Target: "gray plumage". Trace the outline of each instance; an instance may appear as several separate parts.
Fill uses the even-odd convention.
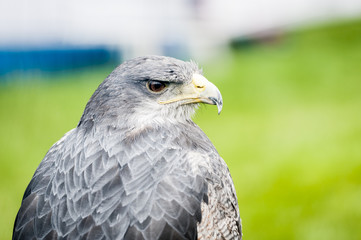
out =
[[[190,118],[199,102],[215,104],[221,109],[222,101],[219,93],[206,98],[201,84],[196,84],[195,88],[199,97],[187,95],[195,77],[201,74],[196,64],[165,57],[149,56],[131,60],[122,64],[111,73],[98,88],[89,101],[78,125],[52,146],[38,167],[25,192],[14,226],[13,239],[241,239],[241,228],[236,194],[228,168],[208,138]],[[152,80],[163,84],[164,89],[158,92],[152,91]],[[210,83],[206,82],[212,90],[217,89]]]

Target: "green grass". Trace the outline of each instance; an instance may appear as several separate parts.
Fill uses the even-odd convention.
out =
[[[206,77],[217,84],[223,95],[224,107],[221,115],[217,116],[215,106],[203,106],[199,111],[195,120],[207,134],[229,166],[237,189],[245,239],[251,240],[268,239],[330,239],[359,239],[361,235],[360,223],[361,219],[361,53],[361,20],[287,33],[280,43],[241,50],[203,65]],[[93,91],[110,70],[102,69],[56,77],[51,82],[39,81],[2,85],[0,91],[0,180],[0,239],[10,239],[13,222],[26,186],[40,161],[52,144],[66,132],[76,126],[85,105]]]

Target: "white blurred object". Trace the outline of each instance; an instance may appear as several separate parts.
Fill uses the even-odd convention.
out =
[[[79,0],[75,1],[67,0],[60,1],[38,0],[6,0],[0,2],[0,45],[32,45],[61,44],[86,45],[110,45],[120,47],[127,58],[148,54],[165,54],[167,47],[176,49],[178,48],[187,55],[198,58],[212,53],[214,47],[226,43],[231,37],[246,35],[276,28],[289,28],[306,24],[338,18],[346,18],[361,15],[361,0],[276,0],[272,1],[262,0],[243,1],[229,0],[135,0],[131,1],[119,0],[98,1],[94,0]]]

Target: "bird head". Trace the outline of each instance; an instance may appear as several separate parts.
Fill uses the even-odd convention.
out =
[[[223,103],[221,94],[217,87],[203,76],[201,71],[194,62],[186,62],[169,57],[155,56],[147,56],[133,59],[125,62],[119,66],[105,79],[92,96],[87,105],[79,125],[83,122],[89,120],[96,122],[105,122],[114,126],[124,125],[129,127],[140,126],[150,124],[161,124],[167,121],[180,122],[189,120],[200,103],[217,105],[219,114],[221,112]]]

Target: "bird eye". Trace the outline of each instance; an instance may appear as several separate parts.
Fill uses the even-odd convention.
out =
[[[147,86],[150,91],[155,92],[160,92],[168,85],[164,82],[151,80],[152,81],[148,81]]]

